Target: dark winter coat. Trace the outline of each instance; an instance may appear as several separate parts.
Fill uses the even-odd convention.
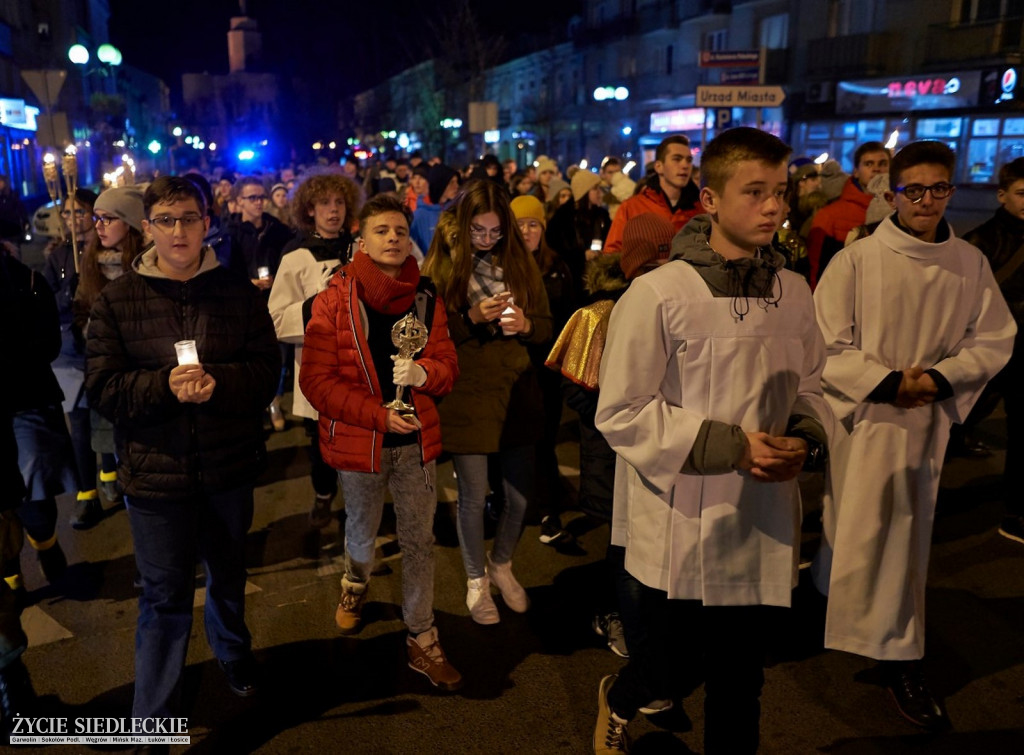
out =
[[[525,314],[533,322],[533,330],[526,336],[504,336],[492,323],[470,324],[467,312],[449,313],[449,329],[457,350],[460,375],[452,392],[440,405],[443,447],[448,453],[465,454],[489,453],[539,442],[542,430],[542,400],[527,345],[549,343],[552,338],[552,320],[545,290],[538,271],[529,295],[532,306]],[[447,281],[437,280],[438,291],[445,290]]]
[[[576,202],[566,202],[557,209],[548,224],[545,233],[546,241],[568,265],[573,279],[577,301],[582,297],[582,281],[586,260],[586,252],[591,249],[593,239],[599,239],[603,244],[608,235],[611,225],[611,219],[606,208],[590,206],[582,207]]]
[[[989,261],[994,275],[999,276],[1001,270],[1014,256],[1024,243],[1024,220],[1015,218],[1001,206],[990,219],[964,236],[964,240],[979,248]],[[1017,344],[1024,340],[1024,263],[1000,283],[1000,289],[1018,325]]]
[[[180,500],[199,494],[213,494],[252,485],[265,464],[262,421],[264,411],[276,392],[281,366],[279,348],[266,303],[255,287],[218,265],[213,250],[207,247],[198,273],[186,282],[168,279],[157,269],[155,248],[138,257],[132,270],[105,287],[94,305],[87,343],[86,387],[90,405],[113,422],[119,463],[118,476],[127,496],[161,501]],[[176,362],[174,342],[194,338],[203,367],[217,382],[211,399],[203,404],[180,403],[170,390],[168,378]]]
[[[0,396],[5,410],[13,414],[20,411],[58,405],[63,401],[63,394],[50,366],[59,353],[61,346],[61,333],[54,294],[43,277],[4,252],[0,252],[0,352],[3,356],[6,369],[0,370]]]
[[[268,267],[271,275],[275,275],[282,255],[282,250],[292,237],[292,231],[280,221],[264,211],[261,228],[257,228],[250,222],[242,221],[240,213],[232,215],[227,225],[227,230],[230,241],[230,259],[229,268],[251,280],[258,278],[258,268],[262,266]]]

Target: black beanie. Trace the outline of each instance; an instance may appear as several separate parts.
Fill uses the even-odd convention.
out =
[[[457,172],[453,168],[440,164],[433,167],[430,172],[428,179],[429,189],[429,199],[432,204],[439,204],[442,196],[445,190],[453,177],[457,176]]]

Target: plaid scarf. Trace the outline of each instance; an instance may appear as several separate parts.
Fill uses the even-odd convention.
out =
[[[508,290],[503,279],[503,269],[494,262],[494,254],[489,251],[482,254],[474,254],[473,263],[473,272],[469,282],[467,299],[470,306],[474,306],[481,301]]]

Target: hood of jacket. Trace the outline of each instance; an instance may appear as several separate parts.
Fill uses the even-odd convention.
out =
[[[716,297],[754,297],[768,300],[773,297],[774,280],[785,264],[785,257],[769,245],[760,248],[754,257],[729,260],[715,251],[710,245],[711,219],[706,213],[695,217],[673,238],[669,261],[682,260],[694,267]]]
[[[609,298],[609,294],[621,293],[628,287],[629,282],[620,268],[620,254],[602,254],[586,264],[582,280],[584,289],[592,298]]]
[[[151,245],[133,261],[132,266],[139,274],[147,277],[169,279],[165,273],[157,267],[157,251],[155,245]],[[203,246],[200,253],[200,265],[191,278],[194,278],[219,266],[215,251],[209,246]]]

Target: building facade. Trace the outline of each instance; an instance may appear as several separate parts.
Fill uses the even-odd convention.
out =
[[[697,151],[722,128],[740,125],[760,126],[788,140],[798,154],[816,156],[826,151],[848,168],[856,145],[869,139],[897,143],[926,138],[946,140],[959,154],[958,182],[990,184],[1000,164],[1024,154],[1024,120],[1021,45],[1024,40],[1024,0],[585,0],[581,16],[570,21],[562,44],[512,58],[485,71],[485,99],[498,103],[498,122],[485,141],[464,139],[466,159],[484,149],[525,164],[543,152],[563,163],[585,159],[592,165],[609,153],[642,162],[651,158],[655,144],[668,133],[686,133]],[[433,65],[426,62],[357,97],[351,125],[358,136],[394,130],[433,152],[419,135],[437,129],[436,118],[467,121],[468,97],[443,90],[443,82],[410,73]],[[711,85],[742,87],[758,84],[781,87],[786,97],[780,106],[698,107],[696,87]],[[435,101],[428,107],[417,106],[424,84]],[[755,55],[753,62],[729,60],[731,51]]]

